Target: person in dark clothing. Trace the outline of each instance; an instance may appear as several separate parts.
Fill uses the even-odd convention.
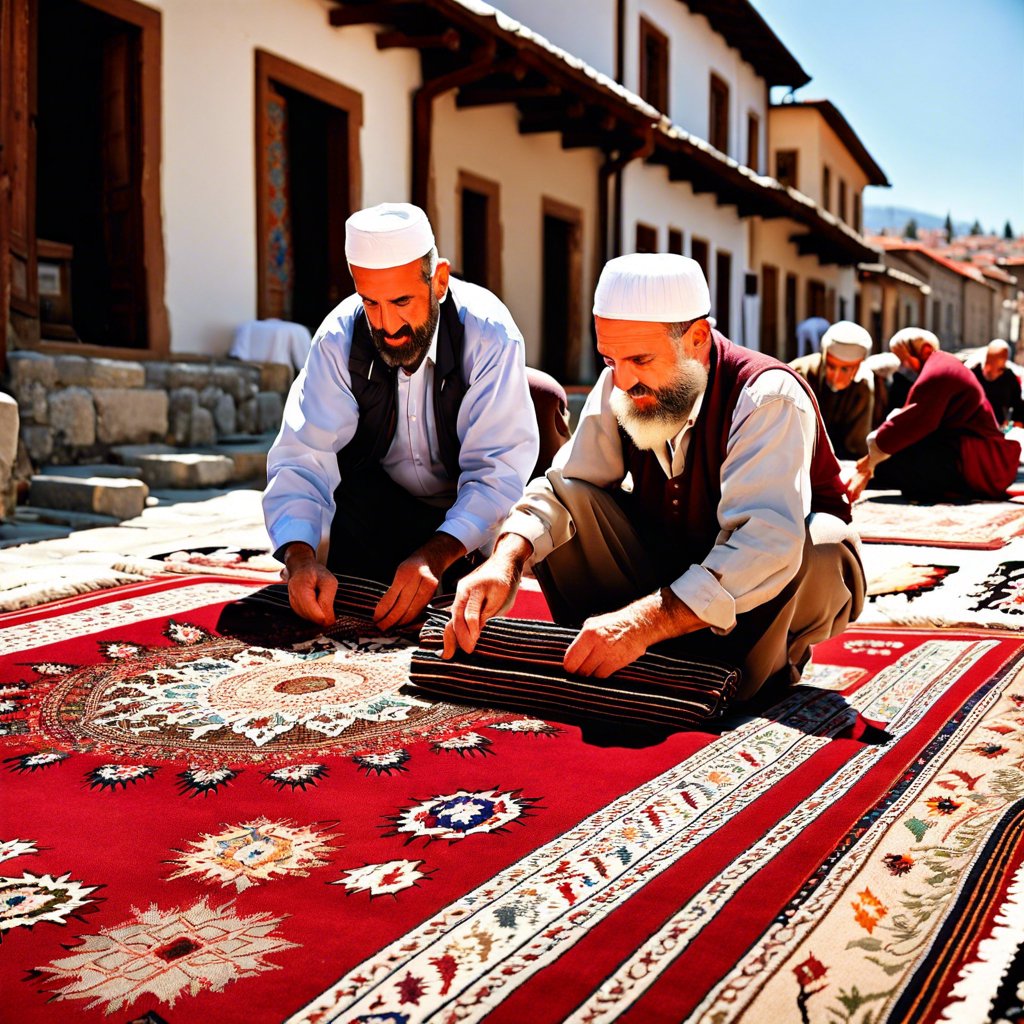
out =
[[[977,379],[958,358],[941,350],[937,336],[920,328],[905,328],[890,339],[890,347],[904,365],[919,373],[902,407],[868,436],[868,454],[859,461],[847,487],[852,499],[858,498],[870,480],[880,488],[898,488],[906,496],[927,501],[961,497],[1001,498],[1016,477],[1022,446],[1003,436]]]
[[[998,423],[1002,426],[1012,423],[1020,423],[1024,418],[1024,398],[1022,394],[1021,380],[1008,366],[1010,351],[1008,343],[1001,339],[994,339],[987,347],[983,363],[973,366],[972,371],[979,382],[992,408]]]

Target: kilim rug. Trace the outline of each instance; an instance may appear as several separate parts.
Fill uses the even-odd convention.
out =
[[[941,504],[919,505],[879,499],[856,502],[853,511],[853,523],[864,542],[906,544],[975,549],[999,549],[1014,537],[1024,534],[1024,506],[1010,502],[977,502],[966,504]]]
[[[1022,966],[1024,755],[1024,639],[1010,632],[853,629],[818,648],[807,681],[755,716],[725,718],[717,730],[651,734],[608,726],[593,729],[506,711],[431,703],[405,693],[411,647],[405,637],[381,636],[360,615],[346,614],[324,635],[290,617],[279,589],[236,579],[192,576],[153,580],[0,617],[2,812],[0,816],[0,1018],[20,1022],[407,1024],[423,1021],[580,1022],[997,1020],[1008,1017]],[[372,607],[373,595],[356,593],[356,611]]]

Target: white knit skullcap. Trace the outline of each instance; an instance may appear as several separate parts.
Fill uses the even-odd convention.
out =
[[[907,345],[913,348],[916,341],[922,344],[929,344],[938,351],[941,347],[938,337],[933,333],[920,327],[905,327],[894,334],[889,341],[890,350],[899,345]]]
[[[593,314],[607,319],[670,323],[678,323],[705,317],[710,313],[710,297],[707,282],[699,264],[692,259],[671,253],[644,253],[620,256],[609,261],[602,270],[595,292]]]
[[[872,337],[864,327],[847,320],[841,320],[831,325],[821,339],[821,349],[823,353],[827,351],[837,359],[846,362],[862,361],[870,352],[872,347]]]
[[[427,255],[435,245],[434,235],[426,215],[419,207],[406,203],[384,203],[355,212],[346,220],[346,234],[345,253],[349,263],[359,268],[376,269],[403,266]]]

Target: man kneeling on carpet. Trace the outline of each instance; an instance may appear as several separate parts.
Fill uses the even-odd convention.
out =
[[[1001,498],[1016,477],[1021,453],[1020,444],[1003,436],[992,409],[975,375],[954,355],[941,351],[939,340],[931,331],[909,326],[895,333],[888,344],[903,366],[918,374],[902,408],[895,410],[868,438],[868,452],[857,464],[848,488],[854,501],[871,481],[878,488],[900,489],[906,497],[932,501],[953,498]]]
[[[506,307],[490,291],[462,281],[449,288],[449,263],[438,257],[432,230],[424,212],[411,204],[384,204],[352,214],[346,225],[346,254],[357,292],[343,301],[319,327],[306,364],[289,392],[282,428],[269,454],[264,513],[276,556],[285,563],[291,607],[300,615],[322,625],[333,625],[338,571],[391,584],[374,613],[383,630],[418,619],[445,573],[467,554],[487,545],[534,471],[539,451],[538,429],[531,399],[522,337]],[[317,558],[323,555],[329,533],[326,567]]]
[[[865,582],[848,500],[818,410],[805,382],[782,362],[731,343],[708,324],[711,297],[699,263],[674,254],[635,254],[611,260],[601,274],[593,303],[599,351],[607,366],[587,399],[578,427],[545,476],[533,480],[502,527],[491,558],[459,583],[444,641],[444,657],[474,649],[484,623],[509,605],[525,568],[531,564],[556,621],[581,627],[563,662],[567,672],[604,678],[633,662],[653,645],[670,640],[673,652],[740,665],[743,675],[738,697],[750,698],[769,680],[787,685],[798,680],[812,644],[840,633],[862,608]]]

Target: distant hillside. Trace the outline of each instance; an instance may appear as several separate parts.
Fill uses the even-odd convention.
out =
[[[945,224],[945,215],[940,216],[929,213],[902,207],[865,205],[864,210],[864,222],[867,230],[879,232],[885,229],[901,231],[910,219],[916,220],[918,227],[925,229],[942,228]],[[954,222],[954,235],[968,234],[972,222]]]

